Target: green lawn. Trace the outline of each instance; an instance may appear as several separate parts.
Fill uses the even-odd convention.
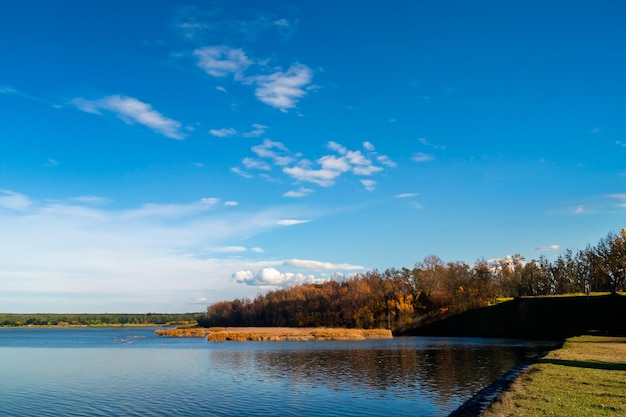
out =
[[[581,416],[597,417],[606,416],[626,416],[626,338],[620,338],[593,336],[582,336],[568,339],[562,348],[551,352],[517,378],[509,390],[501,395],[499,399],[484,413],[484,417],[507,416],[566,416],[570,417]]]

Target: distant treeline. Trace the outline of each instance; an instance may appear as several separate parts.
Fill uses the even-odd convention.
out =
[[[499,298],[598,292],[616,293],[626,288],[626,228],[619,234],[610,232],[595,245],[575,252],[568,250],[551,263],[543,256],[528,262],[519,254],[497,261],[479,260],[472,266],[462,262],[444,262],[436,256],[430,255],[412,268],[374,270],[338,281],[330,281],[320,284],[307,284],[271,291],[251,299],[238,299],[218,302],[209,306],[206,315],[199,320],[200,326],[328,326],[373,328],[380,327],[402,330],[413,327],[418,323],[444,314],[455,313],[492,304]]]
[[[201,313],[169,314],[154,313],[140,314],[113,314],[109,313],[99,314],[49,314],[45,313],[27,314],[0,313],[0,326],[8,326],[12,327],[27,326],[104,326],[139,325],[172,325],[195,324],[199,318],[205,316]]]

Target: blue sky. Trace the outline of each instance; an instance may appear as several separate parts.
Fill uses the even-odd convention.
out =
[[[622,1],[581,2],[421,1],[245,1],[229,2],[0,0],[0,312],[200,312],[213,301],[250,296],[283,286],[378,269],[410,267],[432,253],[447,261],[472,262],[520,253],[528,260],[544,255],[552,260],[567,248],[577,250],[626,225],[626,24],[626,7]]]

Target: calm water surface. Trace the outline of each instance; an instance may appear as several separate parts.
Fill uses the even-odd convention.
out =
[[[233,342],[211,343],[203,339],[178,339],[157,337],[152,328],[10,329],[0,327],[0,414],[4,417],[51,416],[312,416],[446,416],[478,390],[525,358],[547,349],[547,344],[506,340],[435,338],[402,338],[353,342]]]

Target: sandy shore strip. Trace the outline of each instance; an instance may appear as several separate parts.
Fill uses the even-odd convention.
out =
[[[160,336],[175,337],[206,337],[210,341],[312,341],[335,340],[356,340],[379,339],[389,339],[393,338],[391,331],[386,329],[356,329],[334,328],[306,328],[260,327],[232,327],[228,328],[201,328],[179,329],[160,329],[156,330],[156,334]]]

